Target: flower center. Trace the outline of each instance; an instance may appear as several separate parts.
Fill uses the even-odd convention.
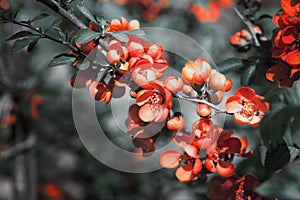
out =
[[[255,107],[255,103],[253,102],[248,102],[244,100],[242,100],[242,105],[243,107],[241,111],[240,110],[240,114],[246,118],[250,118],[254,116],[255,115],[259,114],[258,110]]]
[[[150,104],[158,105],[162,104],[163,100],[163,98],[158,92],[154,92],[154,93],[149,100],[150,102]]]

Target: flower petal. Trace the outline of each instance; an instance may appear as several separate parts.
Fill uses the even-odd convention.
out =
[[[160,157],[160,164],[165,168],[174,168],[178,166],[180,162],[181,153],[177,152],[179,151],[173,150],[168,150],[164,152],[163,152]]]
[[[185,166],[181,166],[181,167],[177,169],[176,174],[176,176],[180,182],[187,182],[191,181],[193,177],[193,172],[192,174],[193,168],[191,165],[187,165]]]

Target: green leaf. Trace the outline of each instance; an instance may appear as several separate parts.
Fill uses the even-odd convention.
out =
[[[296,91],[290,88],[279,88],[277,89],[268,95],[266,97],[266,101],[272,103],[283,103],[286,105],[295,105],[300,103],[299,99],[296,93]]]
[[[63,65],[68,65],[73,63],[76,59],[76,58],[68,54],[61,54],[56,56],[49,62],[48,67],[51,67]]]
[[[62,28],[56,27],[55,27],[52,29],[56,30],[60,37],[65,41],[67,39],[65,34],[64,33],[61,29]]]
[[[25,31],[21,31],[8,38],[5,40],[8,41],[13,40],[29,36],[38,36],[32,33],[33,32]]]
[[[300,148],[300,139],[299,135],[300,125],[300,106],[285,106],[285,107],[270,112],[265,116],[260,125],[260,134],[262,139],[264,143],[268,149],[276,149],[280,143],[282,143],[284,137],[291,137],[294,144],[288,144],[291,145],[296,145]],[[272,103],[271,107],[274,105]]]
[[[31,43],[34,39],[35,38],[22,38],[24,39],[20,39],[16,40],[12,47],[13,52],[16,52],[22,49]]]
[[[96,50],[95,61],[96,64],[103,66],[108,66],[110,65],[106,58],[106,56],[102,53],[100,51]]]
[[[243,62],[241,59],[237,58],[229,58],[221,62],[218,66],[219,71],[222,73],[226,73],[235,71],[244,67]]]
[[[284,166],[289,163],[290,159],[290,151],[286,145],[280,145],[274,150],[270,150],[270,148],[267,152],[265,160],[265,167],[272,170],[276,170],[280,169]]]
[[[84,44],[91,41],[91,40],[96,39],[99,35],[99,33],[92,31],[89,29],[84,29],[80,31],[79,31],[75,40],[76,43],[80,44]]]
[[[96,23],[97,23],[96,19],[95,18],[91,12],[84,6],[80,5],[77,5],[77,7],[81,13],[85,16],[90,20]]]
[[[298,160],[293,163],[288,165],[279,173],[256,188],[256,191],[261,195],[269,198],[286,199],[299,199],[300,193],[300,175],[299,171],[300,167],[300,160]]]
[[[34,40],[28,45],[27,52],[30,52],[34,49],[40,38],[37,38]]]
[[[243,86],[247,86],[251,84],[251,80],[254,78],[256,70],[256,65],[252,65],[248,67],[243,73],[241,77],[241,85]]]
[[[41,13],[43,14],[38,15],[31,20],[32,22],[35,21],[41,20],[49,16],[50,16],[50,15],[46,13]]]
[[[296,158],[300,153],[300,149],[293,147],[288,146],[288,148],[290,152],[290,162],[294,161]]]
[[[58,18],[59,19],[56,19],[51,23],[49,27],[45,29],[45,32],[47,32],[53,28],[53,27],[57,28],[59,27],[55,27],[61,24],[62,23],[62,19]]]
[[[110,35],[116,39],[122,42],[128,42],[129,40],[128,36],[127,35],[127,34],[122,31],[120,32],[109,32],[106,34]]]

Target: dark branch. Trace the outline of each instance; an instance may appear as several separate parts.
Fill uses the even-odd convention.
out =
[[[30,149],[31,148],[35,145],[37,139],[35,135],[34,134],[30,134],[27,139],[23,141],[18,143],[13,146],[6,149],[1,152],[0,153],[0,162],[1,160],[5,160],[7,159],[15,156],[25,151]]]
[[[239,10],[235,7],[233,8],[235,12],[244,24],[246,25],[250,32],[254,40],[254,43],[255,47],[259,47],[261,46],[255,32],[253,28],[253,26],[252,22],[251,22],[242,15]]]
[[[80,20],[73,14],[72,13],[67,11],[59,5],[59,3],[53,0],[36,0],[44,4],[68,20],[74,24],[77,28],[82,29],[87,29],[88,27]]]

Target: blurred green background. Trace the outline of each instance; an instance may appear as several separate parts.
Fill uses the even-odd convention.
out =
[[[102,164],[91,155],[83,146],[77,134],[72,115],[72,89],[69,84],[69,80],[75,70],[68,66],[52,68],[47,68],[47,64],[55,55],[69,51],[65,47],[57,45],[50,41],[44,40],[39,42],[33,52],[29,53],[25,50],[15,53],[11,51],[12,42],[5,42],[5,39],[23,28],[15,25],[0,23],[0,55],[1,83],[5,83],[6,87],[1,87],[0,94],[2,98],[14,88],[19,88],[21,92],[26,93],[29,89],[34,88],[35,92],[44,98],[44,102],[38,109],[38,118],[33,120],[25,114],[28,128],[37,134],[37,142],[33,151],[37,168],[27,169],[36,172],[36,180],[28,184],[36,183],[37,187],[38,199],[69,199],[76,200],[93,199],[108,200],[112,199],[123,200],[157,199],[176,200],[195,200],[207,199],[205,192],[207,187],[205,183],[184,184],[178,182],[174,174],[175,170],[164,169],[153,172],[141,174],[133,174],[116,171]],[[160,13],[155,20],[148,22],[143,20],[139,11],[134,8],[118,5],[111,2],[103,2],[91,0],[87,0],[83,3],[95,14],[101,13],[107,20],[118,19],[122,16],[128,19],[138,19],[143,27],[160,27],[169,28],[186,34],[200,43],[210,55],[216,63],[233,56],[246,58],[250,54],[236,53],[228,41],[230,36],[245,27],[231,9],[222,9],[219,21],[215,23],[202,23],[196,20],[187,10],[188,0],[170,0],[169,6]],[[52,15],[36,25],[43,26],[60,17],[45,6],[35,1],[21,0],[11,2],[11,10],[19,10],[17,20],[23,20],[30,19],[44,12]],[[126,148],[132,148],[132,142],[129,136],[119,137],[112,137],[120,130],[113,125],[110,107],[102,103],[97,103],[97,108],[99,120],[103,128],[114,143]],[[0,160],[0,200],[14,200],[14,168],[15,158]],[[254,173],[262,180],[266,179],[269,175],[261,166],[256,154],[252,158],[239,160],[240,164],[236,174]],[[230,128],[240,135],[247,135],[253,148],[259,143],[258,130],[235,125],[231,120],[227,120],[225,126]],[[0,149],[12,145],[13,138],[11,126],[0,127]],[[279,9],[279,1],[265,0],[262,3],[262,12],[273,16]],[[51,198],[45,194],[45,186],[53,183],[62,193],[61,197]],[[274,27],[269,19],[261,20],[266,36],[270,38]],[[240,86],[238,74],[232,73],[227,76],[235,81],[233,91]],[[30,104],[25,100],[19,104],[24,113],[28,112]],[[63,21],[62,26],[64,31],[68,32],[75,28],[66,21]],[[179,69],[182,64],[177,62],[167,55],[171,63],[175,63]],[[69,5],[75,8],[81,1],[74,1]],[[253,88],[257,87],[254,81]],[[88,23],[83,17],[81,19]]]

